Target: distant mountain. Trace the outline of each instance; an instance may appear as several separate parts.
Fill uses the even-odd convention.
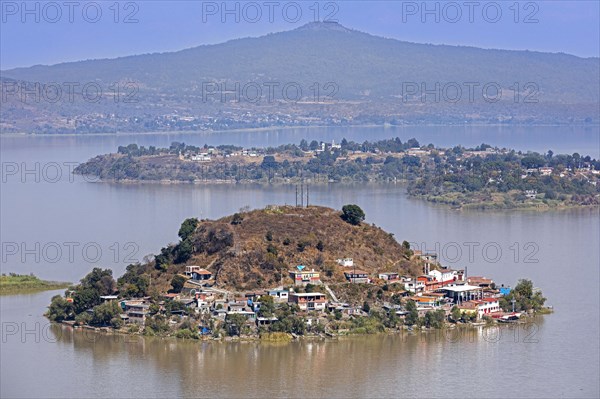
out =
[[[175,112],[188,118],[208,117],[226,109],[248,109],[257,104],[223,104],[219,95],[206,96],[209,90],[221,91],[211,84],[222,83],[226,89],[239,92],[249,83],[246,99],[254,96],[253,87],[261,87],[264,99],[268,94],[267,82],[277,82],[274,99],[282,99],[282,86],[295,83],[302,88],[302,101],[344,102],[327,110],[308,106],[309,111],[294,109],[294,104],[286,104],[285,114],[321,118],[328,112],[338,120],[353,120],[361,116],[378,114],[387,122],[400,119],[409,121],[416,115],[432,121],[455,118],[460,121],[483,117],[487,121],[498,122],[497,118],[536,121],[542,121],[548,113],[560,114],[561,121],[598,121],[600,74],[600,59],[575,57],[571,55],[525,51],[492,50],[458,46],[419,44],[374,36],[346,28],[337,23],[315,22],[296,29],[255,38],[243,38],[216,45],[206,45],[175,52],[137,55],[113,59],[91,60],[2,71],[3,84],[10,79],[29,82],[79,82],[80,86],[93,82],[105,88],[105,93],[111,93],[109,85],[129,83],[129,94],[136,96],[136,104],[108,100],[94,105],[94,111],[115,114],[114,118],[158,118]],[[6,131],[29,111],[34,117],[43,114],[79,118],[86,112],[92,112],[91,105],[78,107],[62,98],[59,104],[33,104],[35,110],[25,111],[14,99],[6,101],[13,112],[2,118],[2,128]],[[438,83],[440,88],[438,100],[431,92],[424,100],[422,89],[433,90]],[[486,95],[501,101],[487,101],[482,88],[487,85]],[[264,113],[272,116],[277,110],[263,108]],[[457,87],[462,91],[457,105],[453,102],[458,96]],[[235,95],[225,96],[225,103],[231,102]],[[469,86],[475,98],[469,99]],[[317,98],[315,82],[320,89]],[[292,87],[288,92],[296,95]]]

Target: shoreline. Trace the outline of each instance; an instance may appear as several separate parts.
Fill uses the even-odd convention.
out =
[[[524,206],[506,207],[496,207],[492,205],[487,206],[487,203],[466,203],[459,206],[430,200],[425,195],[411,195],[406,193],[407,198],[410,198],[446,209],[456,211],[534,211],[539,212],[573,210],[574,209],[600,209],[600,205],[590,204],[591,205],[564,204],[553,206],[534,204]],[[196,180],[192,181],[172,180],[146,180],[124,179],[119,180],[113,179],[98,179],[93,181],[85,181],[89,183],[113,184],[118,185],[182,185],[199,186],[220,185],[237,185],[282,186],[299,184],[300,180],[279,181],[271,182],[256,180],[246,180],[242,181],[230,180]],[[408,180],[399,180],[393,181],[383,181],[379,180],[359,181],[315,181],[309,180],[304,182],[315,186],[365,184],[382,185],[389,184],[408,185]],[[77,174],[85,180],[89,175]]]
[[[356,333],[348,332],[336,334],[330,332],[315,334],[298,335],[287,333],[277,333],[282,338],[285,334],[286,339],[270,339],[271,337],[263,338],[259,335],[224,336],[218,337],[200,335],[196,338],[186,337],[178,337],[174,334],[164,335],[146,335],[142,333],[128,333],[125,328],[115,329],[111,327],[97,327],[86,325],[75,325],[74,321],[50,322],[50,324],[70,328],[74,331],[86,332],[90,331],[96,334],[107,336],[148,338],[190,343],[197,342],[202,344],[207,343],[225,344],[230,343],[249,343],[286,345],[294,342],[311,341],[335,342],[341,339],[351,339],[355,338],[395,336],[399,335],[406,336],[413,336],[437,334],[447,337],[447,331],[473,331],[483,328],[511,328],[515,325],[526,325],[534,323],[536,318],[554,313],[553,309],[545,308],[541,311],[523,316],[519,320],[509,323],[500,323],[496,321],[488,322],[484,321],[463,323],[453,323],[447,322],[442,328],[412,327],[404,325],[400,328],[393,329],[389,328],[383,331],[368,333]],[[449,338],[448,342],[456,342]],[[270,335],[274,333],[266,333]]]
[[[7,282],[13,276],[3,276],[0,285],[0,296],[7,296],[20,295],[33,294],[48,291],[60,290],[65,289],[74,284],[69,282],[51,281],[43,280],[35,278],[35,280],[31,279],[21,282],[17,282],[13,283]]]
[[[172,135],[176,134],[187,135],[191,135],[205,133],[213,134],[255,132],[266,132],[280,130],[305,129],[342,128],[348,129],[367,128],[404,128],[427,127],[531,127],[600,127],[600,124],[548,124],[546,123],[536,124],[453,124],[411,124],[401,125],[379,124],[351,125],[347,126],[327,125],[295,126],[280,126],[253,128],[249,128],[222,130],[215,130],[209,129],[205,130],[167,131],[145,132],[147,131],[137,132],[92,133],[32,133],[24,132],[16,133],[12,132],[8,133],[4,133],[0,132],[0,137],[60,137],[115,136],[148,135]]]

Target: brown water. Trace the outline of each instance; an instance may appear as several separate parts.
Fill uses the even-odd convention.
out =
[[[335,341],[305,341],[282,345],[250,343],[202,343],[148,338],[95,335],[56,326],[50,327],[42,316],[53,292],[22,296],[0,297],[2,336],[0,344],[0,397],[11,397],[363,397],[600,397],[599,314],[600,214],[595,209],[553,212],[457,212],[406,198],[401,185],[318,185],[311,189],[311,203],[340,208],[345,203],[357,203],[366,211],[367,219],[403,239],[439,250],[446,265],[468,268],[470,275],[483,275],[513,286],[518,278],[529,278],[542,289],[557,312],[537,320],[531,330],[503,328],[500,339],[495,339],[498,330],[482,330],[454,339],[434,335],[357,337]],[[0,202],[2,243],[25,243],[28,248],[55,242],[97,243],[103,251],[98,261],[76,251],[72,260],[65,253],[57,260],[20,253],[2,256],[1,272],[35,273],[49,279],[76,281],[96,265],[122,272],[130,255],[140,260],[146,253],[157,252],[165,243],[176,240],[177,228],[184,218],[192,216],[215,218],[229,214],[248,204],[253,207],[294,202],[294,187],[245,185],[174,186],[154,185],[116,185],[89,183],[80,179],[70,182],[64,177],[59,183],[13,180],[3,182]],[[47,138],[1,139],[2,162],[82,161],[94,153],[103,152],[122,139],[107,137],[85,138]],[[581,153],[597,144],[597,136],[574,135],[568,146],[579,143]],[[296,141],[295,133],[278,132],[276,140],[267,132],[262,140]],[[148,136],[140,144],[167,142],[173,137]],[[186,138],[187,143],[202,144],[207,138],[200,135],[196,142]],[[132,255],[123,247],[130,242],[136,244]],[[491,139],[501,141],[503,132],[496,132]],[[562,136],[551,136],[547,142],[559,142]],[[121,250],[117,253],[110,247],[116,242]],[[469,246],[476,248],[470,257]]]

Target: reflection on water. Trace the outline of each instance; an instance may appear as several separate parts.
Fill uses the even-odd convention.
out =
[[[125,397],[133,393],[133,381],[140,378],[164,392],[185,396],[264,397],[284,396],[289,397],[311,397],[316,395],[342,397],[395,397],[401,394],[413,396],[423,392],[423,379],[430,375],[443,374],[447,378],[461,379],[462,373],[480,373],[482,378],[496,379],[492,370],[474,370],[473,366],[483,359],[523,352],[522,356],[534,354],[535,345],[530,331],[543,329],[543,318],[535,320],[536,327],[519,325],[509,326],[469,328],[423,333],[402,332],[397,334],[341,338],[335,341],[313,340],[302,340],[288,344],[199,342],[150,337],[107,335],[55,325],[50,328],[56,338],[59,351],[83,354],[94,358],[94,369],[107,371],[116,364],[124,363],[134,366],[111,375]],[[433,384],[428,390],[429,394],[443,396],[447,389],[447,384]],[[485,385],[489,395],[494,395],[495,385]],[[468,393],[464,396],[477,396],[482,394],[482,390]],[[146,377],[137,376],[139,372],[144,373]]]

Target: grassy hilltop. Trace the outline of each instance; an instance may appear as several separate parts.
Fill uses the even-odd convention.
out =
[[[216,286],[237,291],[250,290],[292,284],[287,272],[299,265],[320,271],[322,280],[327,283],[340,283],[345,281],[342,269],[335,261],[340,258],[352,257],[360,269],[370,272],[383,271],[413,272],[420,267],[409,260],[409,252],[388,233],[378,227],[364,223],[354,225],[342,219],[342,212],[319,206],[300,208],[288,206],[279,206],[239,213],[213,221],[189,219],[183,223],[180,233],[181,241],[164,248],[150,264],[130,266],[125,276],[120,280],[122,284],[137,275],[150,273],[154,288],[166,291],[170,286],[173,275],[184,272],[186,265],[199,265],[211,271],[215,277]]]

